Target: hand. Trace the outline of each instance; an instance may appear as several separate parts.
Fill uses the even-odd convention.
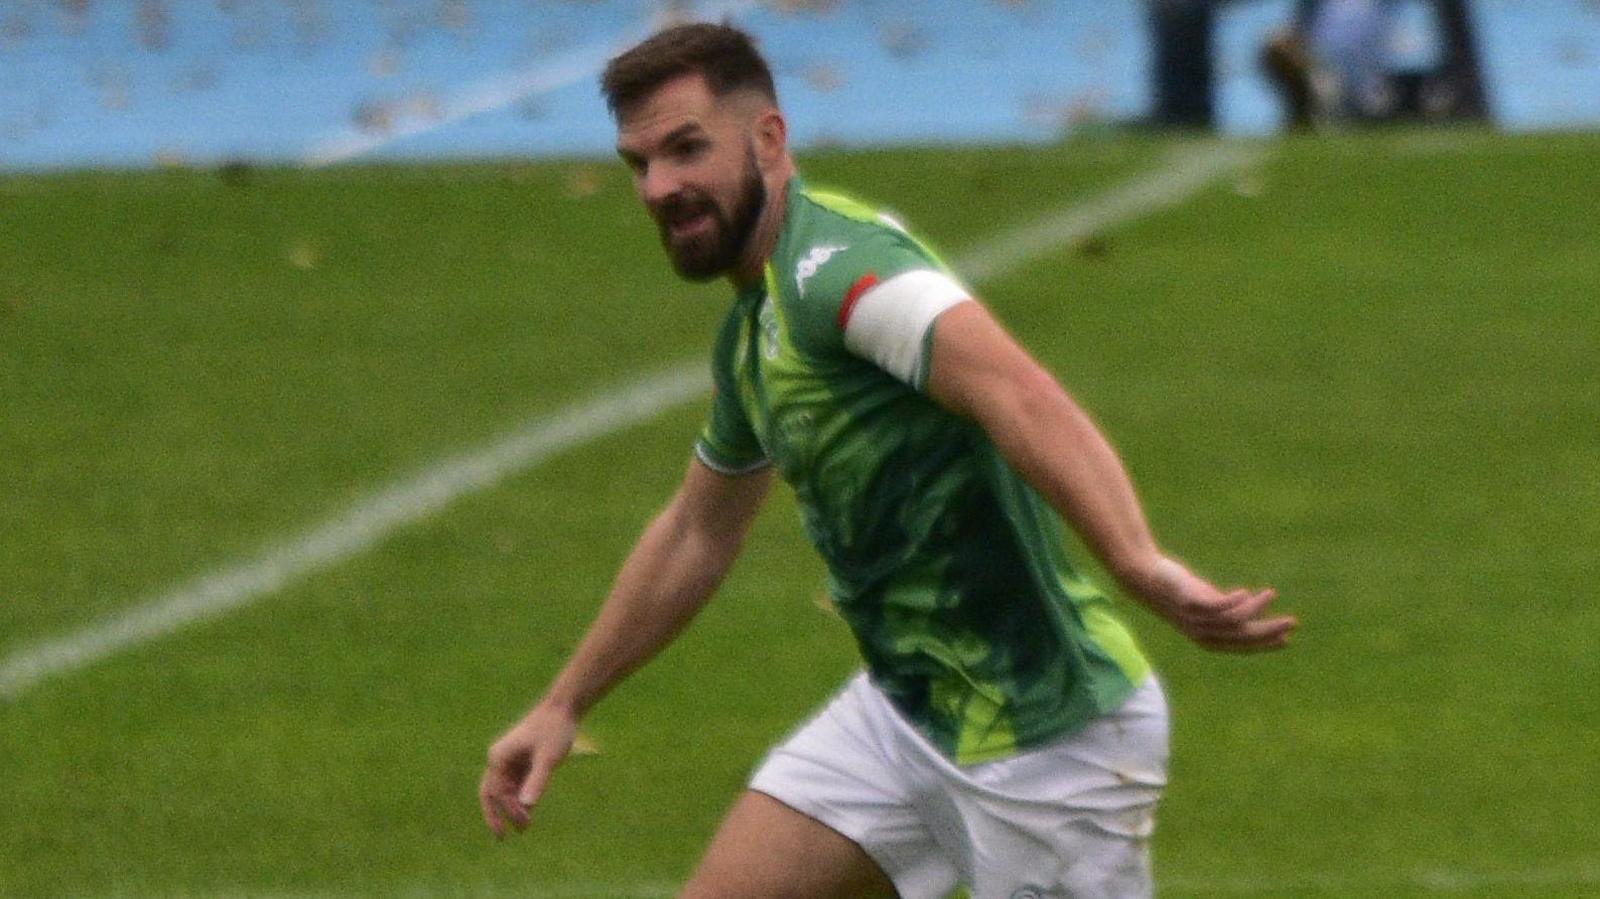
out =
[[[497,839],[504,838],[507,820],[520,833],[529,826],[529,812],[542,794],[554,769],[570,753],[577,731],[577,718],[565,709],[539,704],[491,746],[479,793],[484,820]]]
[[[1266,617],[1263,613],[1277,595],[1273,588],[1258,590],[1237,588],[1224,592],[1171,558],[1160,558],[1145,572],[1131,579],[1129,589],[1188,638],[1206,649],[1228,652],[1254,652],[1281,649],[1287,645],[1289,636],[1299,623],[1293,616]]]

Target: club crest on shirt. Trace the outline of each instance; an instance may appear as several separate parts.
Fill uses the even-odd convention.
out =
[[[820,245],[812,248],[804,259],[800,260],[796,268],[796,284],[801,297],[805,296],[805,285],[807,280],[815,274],[821,266],[831,259],[834,254],[846,250],[847,246],[833,245]]]
[[[760,328],[760,346],[763,356],[769,360],[776,359],[781,352],[781,329],[777,314],[773,306],[773,301],[771,297],[767,297],[763,301],[758,314],[758,321]]]

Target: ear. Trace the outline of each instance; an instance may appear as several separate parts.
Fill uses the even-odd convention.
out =
[[[758,165],[764,170],[772,169],[787,157],[787,125],[782,113],[775,107],[769,106],[756,114],[752,129]]]

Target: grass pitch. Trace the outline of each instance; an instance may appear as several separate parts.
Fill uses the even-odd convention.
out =
[[[1596,699],[1600,564],[1600,368],[1594,358],[1600,261],[1600,138],[1397,133],[1277,144],[1267,162],[1185,204],[1040,259],[981,292],[1101,421],[1126,456],[1162,541],[1217,579],[1276,584],[1304,624],[1292,652],[1253,660],[1202,655],[1135,608],[1127,613],[1166,679],[1175,712],[1173,773],[1155,848],[1165,896],[1600,896],[1600,700]],[[848,634],[811,605],[823,578],[780,488],[720,596],[679,644],[603,703],[586,724],[604,752],[563,767],[528,836],[495,846],[478,821],[474,791],[486,744],[531,701],[577,639],[636,532],[680,476],[704,403],[569,452],[242,611],[43,684],[0,709],[0,895],[614,895],[657,892],[682,878],[759,754],[835,687],[854,664]],[[11,238],[0,272],[0,655],[91,622],[320,521],[366,491],[640,371],[704,354],[725,293],[673,281],[619,167],[558,162],[413,168],[19,177],[0,178],[0,231]],[[1121,139],[1039,150],[827,154],[802,163],[812,179],[893,205],[952,256],[995,232],[1144,170],[1168,145]]]

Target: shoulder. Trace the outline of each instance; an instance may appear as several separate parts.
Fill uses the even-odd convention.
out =
[[[944,272],[945,268],[939,257],[892,216],[853,198],[835,192],[804,189],[790,194],[789,226],[771,260],[773,285],[783,308],[810,340],[837,341],[854,300],[874,285],[911,271]]]
[[[944,268],[942,261],[926,245],[912,235],[895,217],[852,197],[832,191],[803,189],[794,193],[791,202],[797,203],[785,261],[792,262],[779,276],[791,281],[797,293],[806,294],[814,288],[827,293],[851,281],[848,275],[853,268],[874,267],[885,269],[879,273],[881,278],[908,267]]]

